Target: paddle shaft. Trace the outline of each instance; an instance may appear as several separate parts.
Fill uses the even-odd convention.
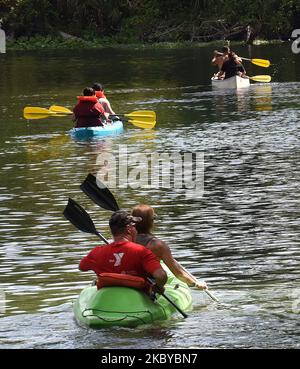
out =
[[[95,235],[96,235],[104,242],[107,244],[109,244],[109,242],[102,234],[97,231],[96,230]]]
[[[146,115],[140,115],[130,116],[126,114],[124,115],[119,115],[110,115],[109,118],[116,117],[133,125],[139,128],[148,129],[153,129],[156,124],[156,122],[155,117],[150,116]]]
[[[109,119],[113,118],[117,118],[116,117],[123,121],[128,122],[131,120],[131,121],[135,119],[136,118],[129,118],[127,117],[123,114],[110,114],[109,117]]]
[[[253,58],[255,59],[246,58],[242,57],[238,57],[243,60],[249,61],[253,64],[261,67],[268,68],[271,64],[269,60],[261,59]],[[222,53],[218,52],[218,55],[223,55]]]
[[[151,122],[155,121],[155,118],[151,116],[147,115],[140,115],[130,116],[126,114],[111,114],[110,113],[109,118],[118,118],[122,119],[126,121],[133,120],[139,120],[144,121]]]
[[[219,302],[218,298],[212,293],[207,289],[203,289],[204,292],[213,300],[217,302]],[[198,283],[198,281],[196,277],[195,277],[182,266],[181,266],[184,271],[193,279],[195,283]]]

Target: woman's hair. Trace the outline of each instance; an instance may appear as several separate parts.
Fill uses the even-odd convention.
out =
[[[94,96],[95,94],[95,92],[93,88],[87,87],[83,90],[83,95],[86,96]]]
[[[140,205],[135,206],[132,211],[132,215],[136,217],[141,217],[142,221],[138,223],[136,223],[136,228],[139,234],[140,233],[150,233],[151,229],[153,225],[153,221],[155,216],[155,213],[152,207],[149,206],[144,204],[140,204]]]

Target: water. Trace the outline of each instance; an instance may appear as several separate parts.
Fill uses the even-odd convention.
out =
[[[267,85],[255,83],[246,91],[212,91],[209,80],[212,70],[209,63],[213,47],[171,50],[128,50],[36,52],[2,53],[0,68],[0,133],[1,202],[0,207],[0,284],[2,300],[0,307],[0,348],[196,348],[200,347],[227,348],[237,347],[282,348],[299,347],[300,328],[299,323],[300,296],[299,273],[299,94],[300,90],[299,57],[292,54],[289,45],[236,48],[239,55],[270,59],[274,66],[264,69],[245,63],[249,75],[272,74],[273,82]],[[137,189],[131,188],[112,189],[121,207],[129,208],[140,202],[147,202],[154,206],[159,216],[156,226],[156,234],[168,242],[178,260],[192,273],[205,281],[222,303],[217,305],[201,292],[193,291],[194,309],[186,320],[176,315],[172,320],[132,329],[116,328],[99,332],[78,327],[73,319],[72,302],[93,277],[92,273],[78,272],[78,261],[99,241],[95,237],[78,231],[61,216],[69,195],[85,207],[105,237],[110,237],[107,223],[110,213],[100,209],[80,191],[79,186],[88,173],[99,169],[99,154],[110,153],[118,157],[120,146],[127,145],[129,153],[153,153],[204,152],[204,197],[187,199],[183,190],[163,188]],[[114,109],[120,114],[143,109],[156,111],[159,120],[154,131],[145,131],[128,124],[123,135],[88,144],[73,142],[66,132],[73,126],[69,118],[51,118],[27,122],[21,117],[24,106],[48,107],[55,104],[72,108],[82,88],[96,81],[103,82]]]

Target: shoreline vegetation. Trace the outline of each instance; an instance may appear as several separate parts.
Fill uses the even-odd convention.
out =
[[[87,49],[102,49],[106,48],[117,49],[164,49],[187,48],[198,48],[210,45],[213,47],[219,48],[230,43],[228,40],[224,40],[201,42],[190,41],[168,42],[144,43],[130,43],[126,42],[122,43],[117,42],[113,39],[106,38],[104,39],[87,40],[75,39],[66,39],[48,36],[36,36],[27,38],[23,37],[16,40],[7,40],[7,44],[6,47],[7,51],[29,51],[50,50]],[[272,44],[278,44],[286,41],[281,40],[260,40],[258,39],[253,42],[253,45]],[[241,41],[232,41],[229,45],[245,45],[245,43]]]
[[[299,28],[300,10],[300,4],[299,0],[194,0],[179,1],[175,0],[71,0],[0,0],[0,25],[7,34],[7,50],[22,50],[121,47],[151,48],[156,47],[171,48],[175,45],[184,47],[197,46],[209,43],[221,43],[236,42],[249,45],[260,43],[269,43],[289,40],[293,30]]]

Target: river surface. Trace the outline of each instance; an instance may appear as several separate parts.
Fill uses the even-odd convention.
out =
[[[300,258],[299,241],[300,219],[299,159],[300,55],[293,55],[290,44],[268,46],[236,47],[237,53],[245,57],[268,59],[273,63],[269,70],[244,62],[248,75],[271,74],[271,84],[254,83],[243,91],[213,91],[210,85],[212,46],[191,49],[119,50],[12,52],[0,55],[0,200],[0,348],[296,348],[300,348]],[[177,154],[194,153],[194,169],[204,173],[204,193],[200,187],[188,192],[171,181],[170,186],[141,186],[131,170],[128,180],[111,189],[122,208],[129,208],[140,202],[151,203],[158,214],[155,233],[169,243],[176,258],[194,275],[206,281],[210,289],[220,300],[220,304],[213,303],[206,294],[193,290],[194,307],[187,320],[175,315],[171,320],[133,329],[118,328],[96,331],[79,327],[73,319],[72,302],[83,288],[93,279],[93,273],[83,273],[78,270],[78,261],[98,242],[97,237],[79,232],[61,215],[70,195],[89,212],[99,231],[109,239],[108,221],[110,213],[97,207],[81,191],[79,186],[89,172],[99,172],[104,154],[117,158],[126,149],[130,160],[135,154],[149,159],[153,153]],[[114,109],[120,114],[145,109],[157,112],[157,126],[149,132],[126,123],[124,134],[89,143],[74,142],[67,133],[74,123],[67,117],[27,121],[21,116],[24,106],[48,107],[54,104],[72,108],[83,88],[95,82],[102,82]]]

